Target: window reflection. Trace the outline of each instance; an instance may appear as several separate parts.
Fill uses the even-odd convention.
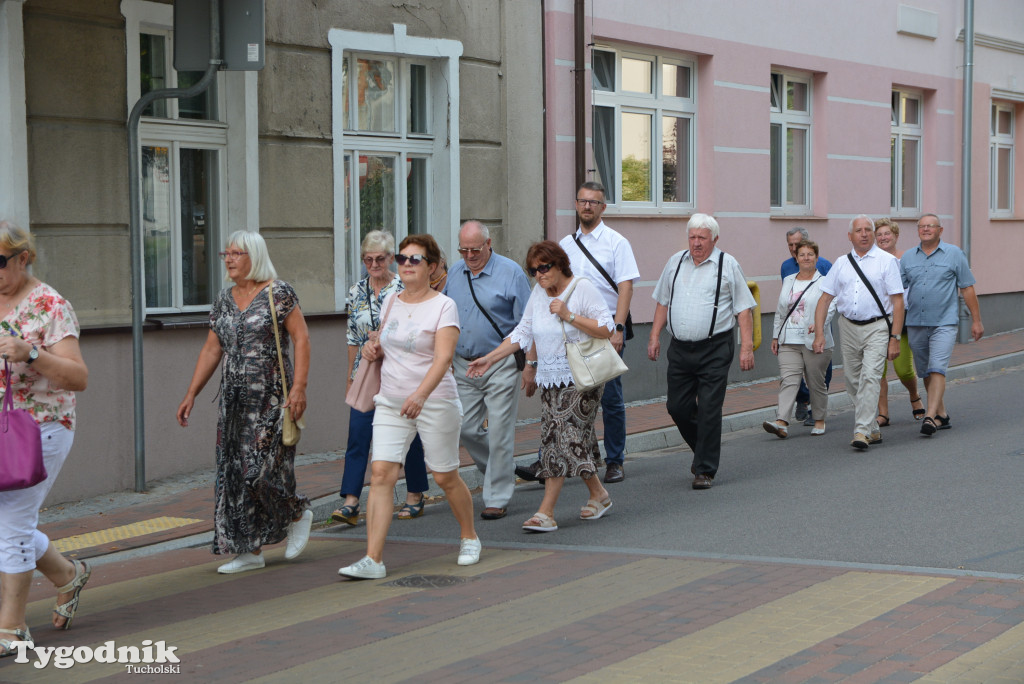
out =
[[[217,151],[185,148],[180,151],[180,204],[183,301],[185,306],[207,304],[213,297],[211,284],[216,282],[215,275],[218,264],[212,255],[216,250],[216,206],[215,187]]]
[[[170,156],[168,147],[144,147],[142,149],[142,218],[146,303],[150,307],[166,307],[172,305],[173,276],[171,259],[172,251],[171,193],[170,176]]]
[[[690,69],[686,67],[672,64],[662,64],[662,93],[664,96],[690,98]]]
[[[663,201],[668,202],[689,202],[689,179],[688,175],[689,165],[689,130],[690,120],[682,117],[664,116],[662,122],[662,137]]]
[[[357,95],[357,126],[360,131],[393,132],[397,130],[395,113],[396,93],[395,65],[393,60],[381,60],[361,58],[357,60],[358,70]]]
[[[623,112],[622,117],[622,165],[621,169],[622,179],[622,200],[627,201],[638,201],[643,202],[652,201],[651,186],[651,139],[652,115],[646,114]]]
[[[652,61],[634,59],[623,57],[621,62],[623,89],[627,91],[642,93],[652,93]]]

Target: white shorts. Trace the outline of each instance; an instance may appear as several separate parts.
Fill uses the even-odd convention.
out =
[[[425,463],[433,472],[449,472],[459,468],[459,443],[462,419],[462,406],[458,399],[427,399],[419,415],[413,420],[399,414],[404,400],[376,395],[375,400],[376,409],[373,421],[372,461],[384,461],[404,464],[406,455],[415,435],[419,433],[423,446]]]

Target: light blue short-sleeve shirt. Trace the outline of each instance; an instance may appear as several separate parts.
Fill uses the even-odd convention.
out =
[[[906,326],[937,326],[958,324],[958,290],[974,285],[976,281],[970,269],[965,255],[959,247],[940,240],[935,250],[929,256],[918,246],[905,252],[900,261],[901,278],[908,291]]]

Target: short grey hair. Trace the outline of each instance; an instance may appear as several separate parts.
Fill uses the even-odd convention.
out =
[[[485,241],[490,239],[489,228],[478,220],[471,219],[464,222],[460,228],[460,232],[470,226],[475,226]]]
[[[793,235],[799,233],[801,236],[802,240],[809,241],[810,239],[808,231],[802,227],[795,227],[786,232],[787,243],[789,237]]]
[[[261,282],[277,279],[277,273],[271,261],[265,240],[258,232],[239,230],[231,234],[225,244],[228,249],[233,246],[237,247],[241,250],[247,252],[250,259],[251,268],[247,278],[256,282]]]
[[[361,244],[361,257],[372,252],[382,252],[388,255],[393,255],[395,250],[395,240],[392,234],[381,230],[372,230],[366,234]]]
[[[698,229],[706,229],[710,231],[712,240],[719,238],[719,224],[712,216],[701,213],[697,213],[692,215],[687,224],[687,231]]]
[[[852,219],[849,225],[849,229],[848,233],[852,233],[854,229],[854,223],[858,220],[867,220],[871,226],[872,231],[873,233],[875,225],[873,219],[865,214],[860,214]]]

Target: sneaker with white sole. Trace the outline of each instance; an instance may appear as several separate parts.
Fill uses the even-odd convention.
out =
[[[312,510],[307,509],[303,513],[300,519],[289,524],[287,539],[287,545],[285,553],[285,559],[291,560],[299,556],[305,548],[308,542],[313,518]]]
[[[262,554],[257,555],[252,553],[247,552],[238,555],[231,561],[218,567],[218,573],[223,574],[234,574],[256,569],[261,569],[265,567],[265,560]]]
[[[460,549],[457,564],[461,566],[466,566],[478,563],[480,559],[480,555],[482,548],[482,544],[478,538],[472,539],[467,539],[463,538],[460,543]]]
[[[366,555],[363,559],[347,567],[340,568],[338,572],[340,575],[355,579],[381,579],[386,577],[386,566],[381,562],[377,562]]]

